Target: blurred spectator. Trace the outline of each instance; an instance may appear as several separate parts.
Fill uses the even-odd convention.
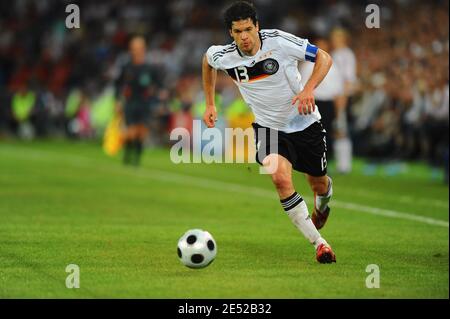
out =
[[[327,147],[327,158],[331,158],[333,151],[335,135],[334,128],[336,116],[339,111],[341,101],[345,98],[344,93],[344,81],[343,74],[335,63],[333,63],[327,75],[315,90],[315,100],[322,118],[321,121],[326,131]],[[304,62],[300,64],[300,71],[303,85],[305,85],[312,73],[314,66],[314,64],[310,62]],[[312,40],[312,43],[326,52],[330,52],[330,48],[328,40],[325,38],[317,38]]]
[[[69,134],[68,124],[77,117],[83,124],[82,138],[99,137],[111,117],[114,103],[114,93],[111,86],[126,58],[128,40],[132,34],[143,34],[148,43],[149,62],[161,77],[162,87],[155,105],[156,115],[149,125],[157,127],[150,143],[166,143],[169,127],[195,116],[201,97],[200,65],[202,55],[212,43],[230,43],[230,38],[223,26],[221,12],[230,1],[182,0],[136,0],[125,2],[119,0],[99,1],[77,0],[81,14],[81,29],[68,29],[64,25],[66,0],[22,1],[0,2],[0,130],[9,134],[21,133],[23,137]],[[338,115],[337,127],[344,138],[350,134],[354,142],[353,149],[356,155],[379,158],[427,160],[434,165],[448,164],[448,131],[449,35],[448,0],[409,0],[395,1],[339,0],[296,1],[254,0],[260,16],[260,28],[281,28],[302,37],[312,33],[331,38],[334,49],[333,56],[337,67],[343,68],[347,94],[352,99],[346,114],[347,123]],[[373,1],[381,6],[381,29],[367,29],[364,24],[366,16],[365,6]],[[231,82],[223,80],[219,89],[224,113],[234,100],[229,94]],[[79,88],[83,93],[83,104],[78,100],[76,111],[69,106],[73,90]]]
[[[13,124],[16,130],[18,135],[22,138],[27,139],[31,139],[35,136],[35,131],[31,123],[32,112],[35,110],[35,106],[37,103],[37,96],[35,92],[31,89],[30,89],[28,83],[23,83],[25,84],[21,84],[17,91],[12,98],[11,104],[13,120]]]
[[[336,139],[334,145],[337,171],[341,173],[348,173],[351,171],[353,148],[351,137],[351,130],[353,122],[351,115],[352,97],[354,93],[356,85],[356,59],[352,50],[349,46],[349,35],[347,31],[341,28],[333,29],[330,37],[332,46],[331,55],[333,59],[333,63],[339,71],[343,80],[343,93],[339,100],[339,104],[337,110],[335,126],[336,130]]]
[[[424,114],[425,130],[428,140],[428,156],[434,166],[443,164],[445,153],[448,148],[449,120],[449,85],[441,78],[435,78],[431,84],[425,97],[425,107]]]

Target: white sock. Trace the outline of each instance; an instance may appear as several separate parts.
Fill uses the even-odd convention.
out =
[[[317,195],[316,198],[316,209],[320,212],[322,212],[327,208],[328,204],[329,203],[332,196],[333,191],[332,188],[332,180],[329,176],[328,178],[329,182],[328,189],[326,194],[321,196]]]
[[[324,238],[323,239],[310,218],[306,204],[302,197],[295,191],[292,195],[285,199],[281,200],[281,204],[293,223],[297,228],[305,237],[310,243],[314,245],[316,249],[321,244],[328,245]]]

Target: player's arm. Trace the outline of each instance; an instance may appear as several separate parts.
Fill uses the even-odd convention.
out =
[[[114,81],[115,95],[115,112],[117,113],[121,113],[122,111],[122,91],[124,83],[124,68],[122,67],[119,74],[118,78]]]
[[[206,109],[204,114],[203,119],[208,128],[214,127],[217,116],[214,100],[215,100],[215,89],[217,73],[217,70],[210,66],[206,54],[203,56],[202,67],[202,77],[204,93],[206,101]]]
[[[298,100],[299,104],[298,109],[301,114],[308,114],[312,113],[315,109],[314,89],[320,84],[327,74],[332,64],[332,59],[330,55],[326,52],[320,49],[317,49],[315,64],[311,76],[305,85],[303,90],[292,99],[293,106]]]

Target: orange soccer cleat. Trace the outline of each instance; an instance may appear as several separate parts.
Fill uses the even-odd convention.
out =
[[[316,258],[319,263],[329,263],[336,262],[336,257],[330,246],[327,246],[323,244],[321,244],[317,247],[316,254]]]

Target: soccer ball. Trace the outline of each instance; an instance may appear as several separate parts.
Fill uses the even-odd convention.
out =
[[[199,229],[188,230],[178,241],[177,250],[178,256],[181,262],[186,266],[190,268],[204,268],[213,262],[217,253],[217,246],[215,240],[209,232]]]

